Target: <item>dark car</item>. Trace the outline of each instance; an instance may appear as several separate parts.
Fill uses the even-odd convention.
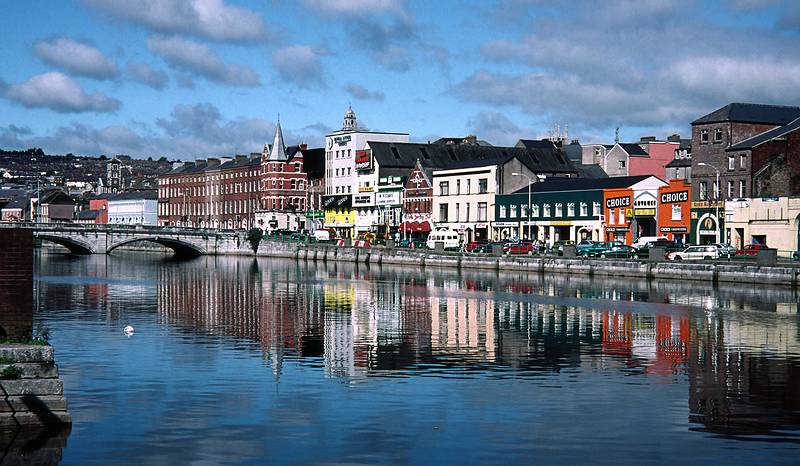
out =
[[[637,249],[631,246],[623,244],[615,244],[604,251],[600,254],[600,257],[607,258],[635,258],[639,257]]]
[[[637,249],[638,257],[647,258],[649,254],[650,249],[656,248],[660,248],[664,250],[665,255],[671,253],[669,252],[681,251],[685,249],[685,247],[677,244],[673,241],[669,240],[656,240],[645,243],[644,245]]]
[[[600,242],[591,240],[583,240],[576,245],[576,255],[588,255],[588,251],[590,251]]]
[[[588,244],[579,244],[576,248],[576,254],[581,256],[592,257],[598,257],[604,252],[612,247],[617,244],[622,244],[615,242],[607,242],[593,241]]]
[[[506,241],[495,241],[493,242],[485,243],[480,251],[476,251],[479,252],[488,253],[492,253],[493,251],[494,246],[500,247],[502,251],[503,250],[508,242]]]
[[[425,248],[425,241],[421,239],[413,238],[408,238],[404,239],[401,239],[399,243],[398,242],[398,247],[404,248],[408,248],[421,249]]]
[[[768,249],[768,246],[765,244],[749,244],[742,249],[737,251],[735,255],[746,256],[753,256],[757,255],[759,250],[764,249]]]
[[[518,255],[523,254],[532,255],[534,252],[534,246],[532,242],[528,241],[520,241],[518,242],[507,243],[504,247],[502,251],[506,254],[511,255]]]

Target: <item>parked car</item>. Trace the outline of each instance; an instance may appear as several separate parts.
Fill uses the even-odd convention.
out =
[[[603,253],[604,253],[610,250],[614,247],[623,245],[622,243],[615,241],[609,242],[594,242],[593,244],[584,246],[581,250],[580,255],[591,257],[601,257]]]
[[[326,242],[336,239],[335,230],[323,229],[318,229],[314,231],[314,238],[319,242]]]
[[[635,249],[640,249],[646,245],[646,244],[651,243],[658,241],[669,241],[667,237],[661,236],[640,236],[632,245]]]
[[[686,260],[708,260],[717,259],[719,255],[718,249],[713,245],[704,245],[702,246],[692,246],[688,247],[682,251],[675,251],[668,254],[667,259],[677,261]]]
[[[484,248],[488,243],[485,241],[472,241],[465,246],[465,252],[470,253],[477,253],[484,252]]]
[[[516,255],[523,254],[532,255],[534,252],[534,246],[532,242],[528,241],[520,241],[508,243],[504,246],[503,251],[505,254],[512,255]]]
[[[662,239],[645,242],[642,246],[637,248],[638,257],[645,258],[649,257],[649,253],[650,249],[656,248],[660,248],[664,249],[665,255],[669,254],[670,252],[681,251],[686,247],[676,244],[674,241]]]
[[[753,256],[757,255],[759,250],[764,249],[768,249],[768,246],[765,244],[748,244],[742,249],[737,251],[736,254],[737,255]]]
[[[716,243],[712,245],[717,248],[719,253],[719,257],[729,258],[735,255],[737,252],[735,248],[728,244]]]
[[[405,239],[401,239],[399,243],[398,242],[398,247],[405,248],[425,248],[425,240],[414,238],[407,238]]]
[[[623,244],[614,244],[614,245],[602,252],[601,251],[600,257],[607,258],[634,258],[638,257],[638,252],[636,248]]]
[[[589,255],[589,252],[595,249],[601,242],[592,240],[583,240],[576,245],[576,254],[580,256]]]
[[[556,252],[559,256],[563,254],[563,247],[567,245],[575,245],[575,242],[571,240],[559,240],[561,241],[557,241],[553,244],[552,251]]]
[[[505,247],[508,242],[509,241],[495,241],[493,242],[489,242],[484,244],[479,252],[486,253],[492,253],[493,251],[494,246],[498,246],[502,249]]]

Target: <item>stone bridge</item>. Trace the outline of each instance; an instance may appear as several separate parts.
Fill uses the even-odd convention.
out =
[[[33,230],[34,237],[44,241],[52,242],[68,248],[73,254],[107,254],[120,247],[142,241],[156,243],[174,250],[176,254],[182,256],[228,254],[254,254],[245,231],[219,230],[147,226],[61,224],[57,223],[41,224],[17,224],[2,224],[2,228],[29,228]]]

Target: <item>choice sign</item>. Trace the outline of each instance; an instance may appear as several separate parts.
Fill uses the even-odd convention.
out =
[[[606,200],[606,207],[610,209],[615,208],[622,207],[626,207],[631,205],[630,196],[622,197],[610,198]]]
[[[661,203],[671,203],[684,202],[688,201],[688,191],[681,191],[679,192],[672,192],[662,193],[661,198]]]

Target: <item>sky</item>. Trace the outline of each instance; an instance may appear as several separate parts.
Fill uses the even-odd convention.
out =
[[[637,141],[640,136],[689,135],[691,121],[732,101],[800,105],[800,0],[779,0],[325,0],[5,0],[0,6],[0,149],[40,147],[49,153],[96,155],[126,154],[143,158],[151,156],[185,160],[257,152],[272,140],[278,117],[287,143],[322,147],[324,135],[340,128],[346,107],[351,104],[361,125],[375,131],[408,132],[415,143],[473,134],[495,145],[512,145],[520,138],[546,138],[555,126],[582,142],[612,142],[617,126],[622,140]]]

